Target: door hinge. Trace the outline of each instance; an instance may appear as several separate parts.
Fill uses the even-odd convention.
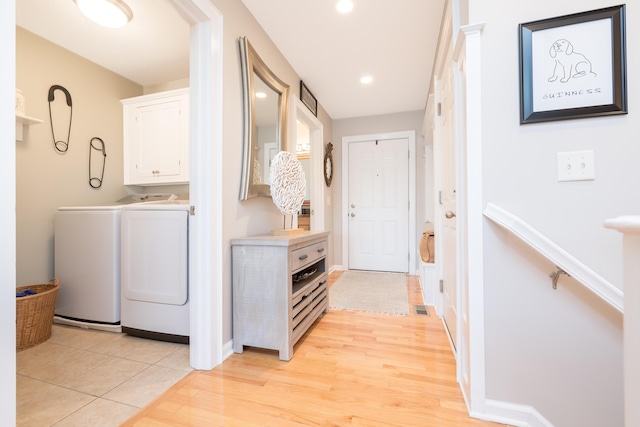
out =
[[[193,216],[195,215],[195,206],[190,206],[190,215]]]
[[[440,280],[439,283],[439,289],[440,293],[443,293],[444,288],[443,281],[444,280]]]
[[[439,103],[437,105],[437,116],[441,116],[442,110],[442,105],[443,104]]]
[[[442,191],[439,191],[438,196],[439,204],[441,205],[443,204],[442,199]]]

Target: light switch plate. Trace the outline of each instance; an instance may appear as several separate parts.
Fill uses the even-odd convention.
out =
[[[568,181],[595,180],[594,154],[593,150],[587,150],[585,151],[562,152],[557,153],[558,179],[561,182]]]

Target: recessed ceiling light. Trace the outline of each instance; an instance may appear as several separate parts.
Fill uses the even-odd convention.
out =
[[[352,0],[339,0],[336,5],[336,9],[341,13],[346,13],[350,12],[353,8],[353,4]]]
[[[262,92],[256,92],[255,96],[258,98],[266,98],[266,93]]]
[[[361,83],[364,84],[368,84],[372,83],[374,77],[366,75],[368,76],[363,76],[360,80]]]
[[[74,0],[80,10],[87,18],[100,25],[111,28],[119,28],[124,26],[133,18],[133,14],[130,8],[121,0]]]

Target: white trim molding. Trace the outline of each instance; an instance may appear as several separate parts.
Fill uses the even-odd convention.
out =
[[[0,2],[0,56],[4,65],[0,68],[0,127],[3,131],[3,154],[0,160],[0,176],[3,184],[0,190],[1,203],[0,210],[0,226],[2,238],[0,242],[0,270],[2,274],[3,293],[0,297],[0,341],[2,345],[0,349],[0,391],[3,397],[0,401],[0,414],[2,414],[3,425],[12,426],[16,425],[16,308],[15,300],[10,290],[16,283],[16,183],[15,104],[16,74],[16,0],[9,0]]]
[[[488,421],[519,427],[555,427],[533,407],[525,405],[520,405],[488,399],[485,402],[485,413],[481,414],[470,414],[475,418],[482,419]]]
[[[192,208],[190,223],[189,299],[190,303],[190,364],[194,369],[210,370],[223,362],[223,285],[222,210],[222,146],[222,92],[223,32],[222,14],[207,0],[169,0],[191,28],[190,64],[190,201]]]
[[[457,198],[457,209],[460,213],[458,227],[459,232],[457,262],[459,267],[457,297],[457,378],[470,413],[484,411],[486,394],[485,371],[484,290],[484,250],[482,212],[483,208],[482,127],[482,33],[485,23],[461,26],[453,51],[452,59],[455,63],[456,89],[456,115],[460,116],[461,128],[456,130],[456,179],[458,191]]]
[[[640,265],[637,261],[640,257],[640,216],[623,216],[605,221],[604,226],[623,233],[623,248],[624,306],[623,331],[624,390],[625,426],[640,426],[640,383],[640,367],[638,363],[640,356],[640,285]]]
[[[488,203],[484,211],[484,215],[500,226],[512,233],[578,281],[591,291],[620,312],[623,313],[623,292],[567,252],[521,219],[492,203]]]

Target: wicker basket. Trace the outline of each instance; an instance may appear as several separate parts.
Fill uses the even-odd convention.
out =
[[[36,294],[24,297],[16,298],[16,348],[18,351],[33,347],[45,341],[50,338],[55,308],[56,297],[60,284],[59,280],[54,278],[46,284],[41,284],[22,286],[16,288],[16,292],[20,292],[29,289],[33,290]]]

